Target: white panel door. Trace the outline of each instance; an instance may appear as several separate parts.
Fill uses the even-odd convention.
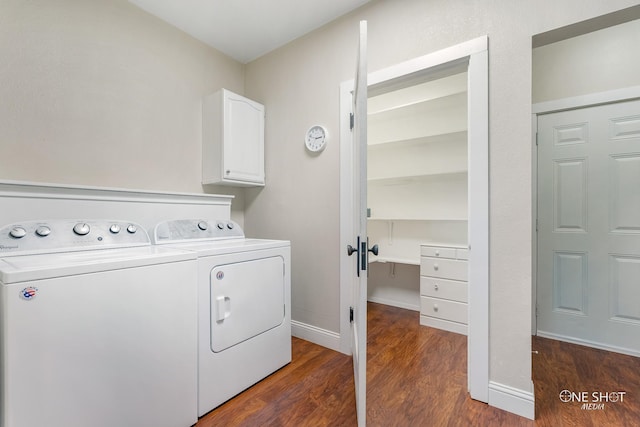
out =
[[[367,227],[367,65],[366,56],[367,34],[367,21],[361,21],[360,25],[358,54],[353,99],[353,133],[352,142],[354,146],[354,167],[357,172],[358,179],[354,183],[355,208],[354,213],[354,230],[358,235],[353,237],[354,247],[350,245],[347,249],[349,254],[356,257],[358,280],[354,281],[353,297],[352,302],[352,332],[351,349],[353,357],[354,378],[358,427],[366,426],[366,379],[367,345],[367,286],[368,264]]]
[[[640,101],[630,101],[543,115],[538,117],[538,213],[537,320],[538,334],[610,350],[640,355]]]

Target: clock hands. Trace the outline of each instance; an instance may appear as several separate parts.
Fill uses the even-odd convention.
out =
[[[317,152],[321,151],[324,147],[327,141],[327,133],[323,126],[315,125],[307,130],[305,137],[305,143],[308,149],[313,152]]]

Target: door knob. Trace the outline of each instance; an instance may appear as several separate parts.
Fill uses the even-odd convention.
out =
[[[374,245],[374,246],[368,249],[368,251],[373,253],[376,256],[378,256],[379,250],[379,248],[377,244]]]
[[[358,249],[351,246],[352,245],[347,245],[347,250],[348,256],[351,256],[353,253],[358,251]]]

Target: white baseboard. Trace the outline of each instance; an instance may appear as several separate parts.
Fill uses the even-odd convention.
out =
[[[525,391],[498,383],[490,381],[489,386],[489,405],[515,414],[530,419],[535,419],[535,400],[534,393]],[[534,390],[532,383],[531,390]]]
[[[537,336],[545,338],[553,339],[570,343],[599,349],[633,356],[640,357],[640,352],[636,350],[604,344],[602,343],[586,340],[576,338],[543,331],[537,331]]]
[[[404,302],[377,296],[368,297],[368,301],[381,304],[392,306],[409,310],[414,311],[420,311],[419,305]]]
[[[295,337],[300,338],[318,345],[340,352],[340,334],[307,324],[292,320],[291,323],[292,335]]]

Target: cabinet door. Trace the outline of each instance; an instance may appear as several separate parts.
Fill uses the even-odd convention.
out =
[[[223,178],[229,180],[234,180],[253,183],[264,184],[264,106],[238,95],[225,91],[224,108],[225,108],[224,117]]]

